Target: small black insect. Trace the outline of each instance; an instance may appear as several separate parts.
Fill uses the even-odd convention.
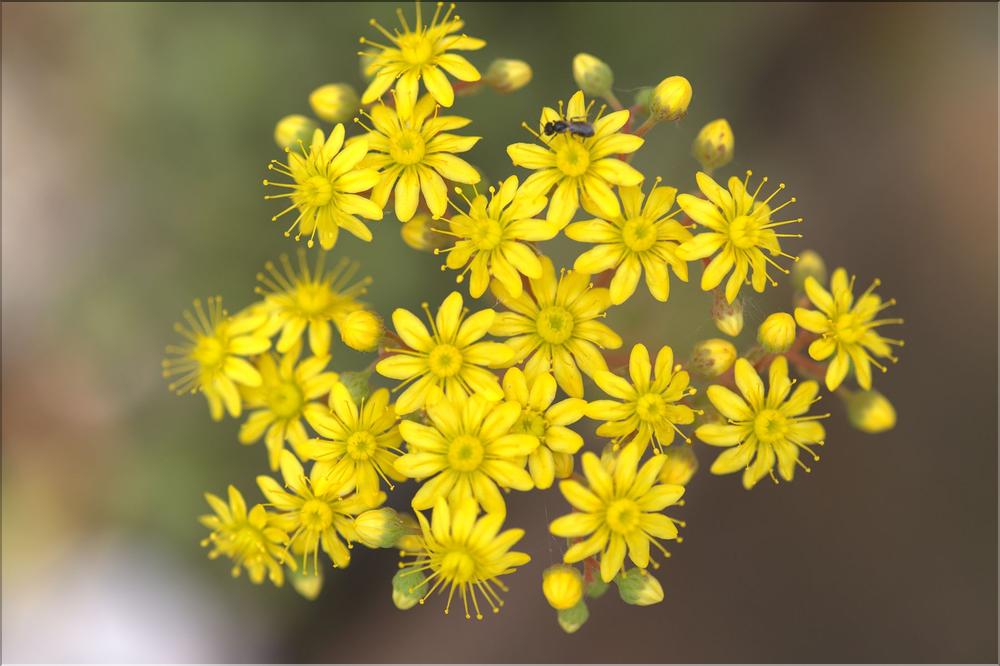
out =
[[[585,119],[561,119],[547,122],[543,128],[543,133],[547,136],[551,136],[561,133],[567,133],[583,137],[592,137],[594,134],[594,127],[589,123]]]

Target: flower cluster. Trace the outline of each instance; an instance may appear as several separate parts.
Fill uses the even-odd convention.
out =
[[[207,493],[210,557],[226,556],[255,583],[289,581],[309,599],[320,593],[324,569],[349,567],[353,545],[399,549],[402,559],[392,582],[392,600],[404,610],[446,593],[445,614],[460,599],[466,619],[501,610],[506,578],[531,558],[513,549],[525,532],[508,526],[507,495],[557,489],[572,509],[549,524],[550,534],[566,539],[563,562],[544,571],[541,589],[565,631],[574,632],[588,619],[587,605],[616,583],[621,600],[634,605],[658,604],[664,595],[655,571],[686,524],[674,515],[699,465],[694,441],[724,449],[709,467],[713,475],[740,473],[747,490],[764,478],[791,480],[825,443],[824,414],[815,411],[822,384],[845,401],[850,422],[867,433],[886,430],[896,423],[892,404],[872,387],[872,365],[883,371],[902,341],[881,336],[880,327],[903,321],[878,315],[896,302],[876,295],[879,280],[855,297],[855,278],[839,267],[827,284],[824,262],[813,252],[787,253],[802,219],[783,212],[797,200],[749,172],[718,181],[711,175],[733,160],[733,131],[725,118],[709,122],[693,140],[692,152],[701,164],[687,193],[630,164],[653,127],[685,117],[694,91],[685,77],[672,76],[640,92],[628,108],[614,95],[612,68],[591,54],[578,54],[571,69],[579,91],[541,110],[536,124],[521,123],[533,141],[508,145],[509,171],[491,182],[471,160],[480,137],[467,133],[472,121],[451,111],[460,96],[485,91],[512,93],[532,79],[526,62],[495,59],[485,75],[461,53],[483,49],[485,41],[468,36],[453,6],[438,2],[428,22],[419,1],[413,23],[398,11],[400,27],[390,31],[372,19],[379,40],[362,37],[363,94],[343,83],[321,85],[308,99],[318,119],[288,115],[274,130],[287,158],[267,165],[286,181],[264,181],[291,221],[284,234],[307,243],[257,274],[259,300],[230,315],[218,297],[196,302],[176,329],[183,342],[168,347],[163,369],[173,391],[205,395],[212,419],[245,417],[237,438],[242,445],[264,440],[271,474],[256,479],[264,501],[248,508],[242,494],[230,485],[227,501]],[[710,297],[706,313],[723,335],[734,339],[743,331],[745,286],[760,294],[788,274],[794,287],[794,313],[777,312],[761,320],[755,341],[742,351],[725,337],[702,340],[686,355],[667,345],[624,344],[625,321],[614,318],[620,305],[649,296],[669,314],[672,276],[685,284],[693,271]],[[388,214],[397,218],[408,246],[440,255],[458,286],[439,303],[401,304],[384,319],[360,300],[371,283],[350,260],[326,263],[343,229],[364,242],[374,239],[369,224]],[[345,346],[374,355],[367,367],[351,370],[331,361],[338,355],[334,331]],[[541,247],[565,236],[576,259],[560,266]]]

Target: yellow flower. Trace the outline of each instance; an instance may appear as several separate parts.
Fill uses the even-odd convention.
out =
[[[294,183],[277,183],[265,179],[262,184],[290,190],[284,194],[266,195],[265,199],[290,198],[290,205],[273,217],[273,221],[297,209],[298,214],[285,233],[286,238],[297,228],[295,239],[300,240],[303,235],[308,235],[307,245],[312,248],[317,232],[322,248],[329,249],[335,245],[341,227],[366,242],[372,239],[371,232],[358,216],[371,220],[381,220],[382,208],[358,193],[372,189],[378,182],[379,176],[375,169],[358,167],[369,149],[366,137],[355,137],[345,143],[343,124],[337,124],[325,140],[322,130],[315,129],[310,147],[300,144],[301,155],[287,148],[288,165],[273,159],[267,168],[292,179]]]
[[[528,456],[528,469],[536,488],[548,489],[554,481],[557,468],[565,469],[572,466],[571,457],[580,450],[584,442],[580,435],[567,427],[583,418],[587,402],[577,398],[568,398],[553,405],[557,390],[556,381],[549,372],[540,373],[529,381],[520,368],[510,368],[505,373],[503,384],[506,400],[521,405],[522,411],[512,431],[529,434],[537,438],[541,444]]]
[[[311,352],[317,356],[328,356],[332,334],[331,326],[335,326],[340,330],[349,314],[365,308],[356,298],[366,293],[371,277],[365,277],[351,284],[360,264],[344,258],[328,271],[325,267],[327,252],[319,251],[314,268],[310,270],[304,248],[298,250],[298,268],[293,267],[287,255],[280,256],[281,271],[270,261],[265,264],[265,271],[256,275],[260,285],[254,290],[263,297],[273,319],[271,325],[282,332],[276,344],[276,350],[283,353],[291,349],[307,330]]]
[[[223,555],[233,560],[232,575],[237,578],[244,567],[253,583],[260,584],[266,574],[277,587],[284,583],[283,562],[292,570],[296,570],[296,562],[285,560],[284,551],[289,537],[283,530],[275,526],[275,515],[268,513],[263,505],[257,504],[248,512],[244,498],[234,486],[230,485],[228,489],[228,504],[213,493],[205,493],[205,498],[215,514],[201,516],[199,522],[213,532],[202,542],[202,546],[211,546],[208,556],[213,559]]]
[[[600,553],[600,571],[603,582],[610,582],[623,567],[626,552],[635,566],[645,569],[650,563],[650,543],[669,555],[656,539],[678,539],[677,524],[684,524],[661,513],[667,507],[677,504],[685,491],[681,485],[654,484],[666,460],[664,455],[655,455],[637,470],[641,449],[637,444],[628,444],[612,465],[604,463],[593,453],[587,452],[582,455],[582,467],[590,489],[575,480],[561,481],[560,486],[561,493],[577,511],[561,517],[551,523],[549,531],[556,536],[577,539],[588,537],[573,544],[564,554],[563,561],[570,564]]]
[[[413,589],[425,584],[429,587],[420,600],[421,604],[436,590],[449,591],[445,614],[449,612],[451,602],[457,589],[464,607],[466,619],[471,619],[469,604],[470,600],[477,619],[482,619],[478,595],[482,596],[495,614],[503,605],[499,591],[507,591],[506,586],[499,581],[499,577],[513,572],[530,561],[530,557],[525,553],[509,550],[525,535],[522,529],[511,529],[500,532],[504,518],[504,514],[488,513],[477,518],[477,505],[470,497],[455,501],[451,506],[442,498],[434,504],[430,524],[420,512],[416,513],[422,532],[422,542],[419,551],[403,553],[414,558],[405,564],[406,577],[413,577]],[[430,572],[425,578],[422,572]]]
[[[686,282],[688,278],[688,265],[676,252],[678,244],[692,239],[690,232],[673,218],[680,210],[669,213],[674,201],[676,188],[655,185],[643,205],[644,196],[640,187],[618,187],[622,203],[621,214],[607,219],[594,219],[570,224],[566,229],[566,235],[575,241],[598,244],[575,259],[574,270],[584,273],[594,274],[613,269],[615,272],[610,284],[611,302],[616,305],[623,303],[635,292],[640,277],[645,270],[646,285],[655,299],[664,303],[669,297],[669,266],[680,279]]]
[[[728,191],[720,186],[708,175],[699,171],[696,178],[700,189],[707,200],[688,194],[680,194],[676,200],[684,212],[693,220],[711,230],[700,234],[678,247],[678,256],[690,262],[716,254],[704,271],[701,282],[702,290],[713,290],[732,271],[725,288],[725,297],[730,304],[734,301],[749,272],[751,272],[751,284],[755,291],[763,292],[766,283],[777,284],[767,273],[767,263],[786,275],[788,271],[762,251],[767,250],[770,255],[796,259],[781,250],[779,237],[800,238],[800,234],[776,233],[773,229],[783,225],[801,222],[802,218],[779,221],[771,221],[772,214],[797,200],[793,198],[772,209],[768,203],[785,187],[783,183],[766,199],[758,200],[758,195],[766,180],[766,176],[754,192],[748,191],[746,182],[733,177],[728,182]]]
[[[168,345],[165,352],[171,357],[162,361],[163,376],[171,381],[167,388],[179,395],[202,391],[208,402],[212,419],[218,421],[223,417],[224,408],[234,418],[241,414],[242,402],[237,385],[260,386],[262,379],[257,369],[243,357],[261,353],[270,348],[271,341],[255,332],[265,321],[267,316],[259,311],[230,317],[223,308],[221,297],[209,297],[204,308],[200,300],[193,301],[195,315],[187,310],[182,314],[187,325],[177,322],[173,329],[185,339],[181,345]]]
[[[337,373],[325,371],[330,358],[313,356],[298,363],[301,346],[297,344],[279,360],[273,353],[262,354],[255,363],[262,378],[260,386],[242,389],[245,406],[252,411],[238,433],[241,444],[252,444],[263,436],[267,449],[270,468],[277,471],[285,440],[298,453],[309,437],[301,420],[327,413],[327,407],[315,399],[328,394],[338,378]]]
[[[600,349],[618,349],[622,343],[621,338],[599,320],[611,304],[608,289],[591,287],[589,275],[572,271],[563,271],[557,279],[551,260],[542,255],[542,277],[530,280],[531,292],[514,298],[499,283],[493,283],[493,291],[502,304],[512,311],[498,313],[489,333],[499,336],[511,336],[507,344],[514,349],[514,364],[527,359],[525,373],[533,377],[545,368],[551,368],[558,384],[570,397],[583,398],[582,371],[589,376],[608,367]]]
[[[389,401],[389,390],[379,388],[358,405],[344,384],[337,382],[330,394],[330,411],[311,415],[310,424],[322,438],[309,439],[302,448],[303,458],[315,460],[329,478],[348,480],[347,486],[362,494],[374,494],[380,490],[380,479],[384,480],[389,489],[393,489],[392,480],[401,481],[406,478],[396,471],[394,464],[401,452],[398,447],[402,441],[398,430],[396,413]]]
[[[586,104],[583,92],[578,90],[570,99],[564,116],[560,100],[558,112],[548,106],[542,110],[538,132],[523,122],[523,127],[533,134],[542,145],[516,143],[508,146],[507,151],[514,165],[524,167],[535,171],[521,186],[528,192],[543,195],[556,188],[548,205],[547,220],[562,228],[570,221],[577,210],[581,196],[592,203],[610,219],[621,215],[619,203],[610,186],[637,186],[643,181],[643,174],[613,155],[633,153],[645,142],[640,136],[618,133],[629,119],[629,111],[623,110],[601,117],[599,113],[593,124],[594,136],[585,138],[565,133],[548,136],[543,134],[546,123],[562,119],[586,121],[593,102]]]
[[[767,391],[758,373],[746,359],[738,359],[735,365],[735,381],[742,397],[722,385],[712,385],[706,390],[709,400],[729,422],[728,424],[711,423],[700,426],[694,434],[709,445],[731,447],[716,459],[711,468],[712,473],[721,475],[743,470],[743,486],[749,490],[767,473],[777,482],[772,471],[776,463],[780,474],[787,481],[792,480],[796,464],[810,471],[799,459],[799,448],[806,451],[816,460],[820,459],[808,446],[822,445],[825,434],[824,427],[816,421],[830,415],[803,416],[817,399],[818,385],[815,381],[803,381],[789,397],[793,383],[789,380],[787,359],[779,356],[771,363]]]
[[[408,452],[395,461],[397,470],[410,478],[424,480],[411,502],[415,510],[431,509],[438,498],[459,499],[473,496],[486,512],[505,512],[505,503],[498,486],[524,491],[534,488],[531,478],[525,468],[526,458],[540,443],[536,436],[512,431],[522,411],[518,403],[490,401],[478,395],[457,400],[442,397],[426,407],[430,426],[404,419],[400,424],[400,432],[408,447]]]
[[[491,185],[489,202],[485,195],[478,194],[471,201],[465,199],[470,211],[453,216],[449,221],[450,232],[443,232],[455,238],[454,246],[442,251],[448,253],[446,266],[454,270],[463,269],[456,281],[461,282],[466,272],[471,272],[470,295],[477,299],[487,290],[491,276],[503,284],[507,291],[516,297],[522,293],[522,275],[536,279],[541,277],[542,267],[535,250],[524,242],[549,240],[559,232],[558,228],[541,219],[533,219],[546,206],[545,196],[528,196],[518,188],[517,176],[511,176],[503,182],[498,192]],[[436,255],[443,250],[435,250]]]
[[[302,465],[290,451],[283,451],[280,460],[280,466],[286,492],[271,476],[257,476],[258,486],[274,508],[281,512],[274,518],[276,525],[291,535],[289,548],[302,557],[303,573],[307,573],[310,557],[313,562],[313,571],[317,573],[320,547],[326,553],[335,567],[342,568],[349,564],[351,554],[341,539],[349,544],[359,539],[354,526],[354,517],[369,509],[376,508],[385,501],[385,493],[370,495],[357,494],[347,495],[352,483],[330,478],[322,466],[314,465],[309,476],[305,475]]]
[[[423,306],[431,326],[430,333],[413,313],[401,308],[395,310],[392,317],[397,336],[408,348],[386,349],[396,353],[378,362],[375,370],[386,378],[404,380],[395,390],[410,384],[397,398],[396,411],[402,415],[415,411],[423,407],[432,388],[437,387],[454,400],[477,392],[487,399],[497,400],[504,397],[497,377],[485,368],[504,367],[511,359],[513,351],[502,343],[481,341],[497,316],[492,309],[484,309],[466,317],[460,292],[452,292],[443,302],[434,319],[425,303]]]
[[[689,373],[674,365],[673,351],[669,346],[662,347],[657,354],[655,366],[651,365],[648,350],[643,344],[636,344],[631,350],[629,368],[631,383],[607,370],[595,373],[594,380],[603,391],[617,400],[599,400],[588,403],[587,414],[590,418],[606,420],[597,430],[598,436],[612,438],[617,442],[623,441],[634,433],[633,441],[642,452],[651,440],[658,451],[672,443],[676,432],[686,441],[691,442],[676,425],[693,423],[695,411],[678,402],[695,393],[695,389],[689,387]]]
[[[400,222],[408,222],[416,213],[421,193],[428,208],[435,218],[443,216],[447,208],[448,189],[445,180],[468,184],[480,182],[480,175],[469,163],[454,154],[469,151],[481,138],[455,135],[448,132],[468,125],[471,120],[456,116],[437,116],[433,98],[424,95],[416,105],[410,117],[401,117],[398,111],[381,104],[375,106],[364,116],[373,124],[370,128],[357,121],[370,132],[367,136],[371,151],[361,166],[379,169],[379,177],[372,190],[372,200],[382,208],[386,207],[390,194],[394,194],[395,213]]]
[[[854,277],[848,279],[846,270],[839,268],[834,271],[830,285],[832,293],[823,288],[815,278],[807,277],[804,284],[806,295],[819,310],[795,309],[795,320],[806,330],[822,336],[811,343],[808,350],[811,357],[819,362],[834,356],[827,369],[825,380],[827,388],[832,391],[842,383],[852,364],[859,387],[867,390],[871,388],[871,364],[886,372],[886,367],[874,359],[876,355],[896,363],[897,359],[892,353],[891,345],[902,346],[904,341],[881,336],[876,329],[884,324],[903,324],[902,318],[874,319],[878,313],[896,303],[895,298],[884,302],[873,290],[882,283],[877,279],[855,300],[853,295]]]
[[[479,81],[480,77],[478,70],[462,56],[448,51],[475,50],[485,47],[485,41],[462,34],[455,35],[465,24],[456,16],[451,16],[456,4],[451,3],[443,16],[439,15],[444,2],[438,2],[430,26],[425,26],[422,21],[420,0],[416,4],[416,20],[412,30],[399,8],[397,14],[403,30],[391,33],[373,19],[369,22],[392,44],[385,45],[362,38],[361,43],[379,50],[361,54],[373,58],[366,70],[375,76],[362,96],[362,104],[369,104],[378,99],[395,83],[394,91],[397,104],[404,109],[412,109],[419,93],[419,83],[422,79],[427,90],[440,105],[450,108],[454,99],[454,90],[444,72],[463,82]]]

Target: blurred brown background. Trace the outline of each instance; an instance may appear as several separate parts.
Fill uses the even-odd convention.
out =
[[[270,135],[277,117],[307,110],[307,93],[324,82],[359,82],[355,45],[370,16],[394,24],[393,4],[3,4],[3,660],[338,661],[997,661],[997,4],[463,4],[469,33],[489,41],[472,59],[483,70],[494,56],[523,58],[535,68],[535,81],[518,95],[463,98],[455,106],[485,138],[470,155],[494,180],[512,171],[504,151],[543,104],[571,94],[570,60],[577,51],[592,52],[612,64],[621,98],[672,73],[688,76],[696,93],[686,121],[654,131],[635,163],[680,188],[694,187],[688,144],[703,122],[725,115],[737,134],[737,158],[722,175],[753,170],[787,182],[807,220],[805,243],[867,283],[877,275],[907,321],[901,362],[875,384],[896,403],[900,421],[894,432],[876,437],[850,430],[835,399],[825,455],[811,476],[744,492],[736,478],[699,473],[689,491],[686,538],[660,573],[667,599],[653,608],[626,607],[611,590],[578,635],[563,636],[539,592],[540,572],[562,552],[544,525],[566,508],[557,493],[511,495],[511,523],[525,527],[533,562],[513,577],[505,611],[478,624],[442,615],[437,601],[403,614],[389,600],[395,552],[364,552],[310,604],[287,588],[253,587],[199,549],[202,492],[234,482],[255,498],[253,478],[265,465],[263,447],[239,448],[234,420],[212,424],[202,400],[170,396],[159,375],[160,354],[177,316],[193,297],[221,293],[232,308],[251,302],[254,275],[264,261],[294,247],[273,225],[258,182],[276,152]],[[383,313],[441,297],[452,285],[433,259],[405,248],[389,215],[369,246],[343,236],[336,252],[359,258],[376,280],[369,299]],[[695,278],[661,307],[638,298],[611,315],[626,340],[685,349],[712,331]],[[789,307],[785,284],[748,311],[747,332],[771,309]],[[334,360],[345,370],[367,362],[344,352]],[[573,248],[563,240],[552,253],[567,261]]]

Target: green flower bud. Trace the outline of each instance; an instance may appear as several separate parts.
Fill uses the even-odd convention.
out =
[[[308,574],[304,574],[299,570],[294,571],[289,571],[288,576],[293,588],[304,598],[311,601],[315,600],[321,592],[323,583],[323,575],[321,570]]]
[[[690,367],[691,371],[705,378],[712,378],[723,374],[732,366],[738,355],[736,348],[731,342],[723,339],[715,338],[697,342],[692,351]]]
[[[362,400],[368,396],[371,390],[369,382],[371,375],[371,370],[364,371],[350,371],[344,372],[339,375],[339,380],[347,389],[356,405],[360,405]],[[330,408],[333,409],[333,395],[331,391],[330,402]]]
[[[497,59],[492,62],[486,72],[484,79],[486,84],[499,93],[506,94],[514,92],[526,86],[532,80],[532,69],[525,61],[512,59]]]
[[[651,117],[657,121],[675,121],[683,118],[686,114],[692,98],[693,92],[690,82],[682,76],[671,76],[660,82],[652,91],[649,107]]]
[[[891,402],[882,394],[874,390],[863,390],[850,393],[845,399],[849,422],[856,428],[864,432],[875,434],[891,430],[896,424],[896,411]]]
[[[424,573],[412,567],[400,569],[394,576],[392,580],[392,599],[397,608],[401,610],[407,610],[418,604],[426,593],[428,586]]]
[[[727,303],[722,288],[716,288],[711,314],[714,322],[719,331],[731,337],[737,337],[743,329],[744,322],[743,303],[738,297],[733,303]]]
[[[817,280],[820,284],[826,284],[827,280],[827,269],[825,263],[820,255],[812,250],[807,250],[799,253],[799,260],[791,266],[791,272],[792,282],[798,291],[804,291],[804,285],[807,278],[812,277]]]
[[[550,605],[557,610],[566,610],[575,606],[582,598],[584,590],[583,577],[576,568],[566,565],[555,565],[548,568],[543,572],[542,585],[543,594]]]
[[[731,127],[726,119],[717,119],[705,125],[696,136],[692,146],[692,153],[704,170],[708,172],[726,165],[732,160],[734,153],[734,135]]]
[[[639,89],[636,94],[634,100],[634,104],[639,107],[640,113],[647,115],[649,114],[649,107],[652,96],[653,88],[647,86]]]
[[[572,66],[573,76],[577,86],[589,97],[610,97],[614,79],[613,72],[607,64],[592,55],[584,53],[579,53],[574,58]]]
[[[783,353],[791,347],[796,337],[796,325],[793,316],[784,312],[770,314],[758,327],[757,340],[766,351],[778,354]]]
[[[622,600],[631,605],[648,606],[661,602],[665,596],[662,587],[657,579],[649,574],[644,569],[632,568],[617,575],[615,579]]]
[[[569,609],[558,611],[558,621],[562,629],[567,633],[571,634],[575,632],[586,623],[589,618],[589,611],[585,602],[581,599],[575,606]]]
[[[698,469],[698,461],[692,446],[675,445],[666,450],[667,460],[660,472],[658,478],[660,483],[675,485],[686,485]]]
[[[405,527],[397,513],[392,508],[384,507],[383,508],[366,511],[355,517],[355,528],[361,542],[371,548],[389,548],[394,547],[398,539],[406,533]]]
[[[318,125],[315,121],[302,115],[288,115],[278,121],[275,128],[274,137],[276,144],[281,148],[296,147],[301,140],[304,144],[310,142],[312,136]]]
[[[419,551],[423,546],[421,529],[415,517],[409,514],[397,514],[403,528],[403,532],[396,541],[395,547],[403,551],[409,552],[413,553]]]
[[[327,84],[316,89],[309,95],[309,102],[315,114],[321,119],[331,123],[343,123],[353,119],[359,108],[359,98],[356,92],[350,85],[343,83]]]
[[[587,597],[594,598],[600,598],[607,590],[610,586],[610,584],[603,581],[603,580],[599,575],[595,575],[593,580],[588,584],[587,584],[585,592]]]

